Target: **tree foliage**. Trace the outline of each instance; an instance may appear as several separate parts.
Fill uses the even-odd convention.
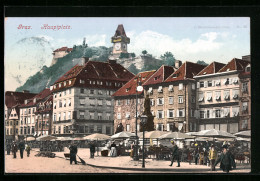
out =
[[[140,130],[142,133],[143,129],[146,131],[153,131],[154,129],[154,117],[151,112],[150,105],[150,100],[148,95],[147,94],[144,102],[144,112],[143,114],[147,116],[147,121],[145,125],[143,126],[144,125],[140,124]]]
[[[147,50],[143,50],[142,53],[144,55],[146,55],[148,53]]]
[[[124,131],[124,128],[121,122],[120,124],[117,125],[119,126],[117,126],[115,134],[120,132]]]
[[[197,64],[204,65],[208,66],[208,64],[202,60],[198,60],[197,63]]]
[[[172,53],[167,51],[168,52],[165,52],[162,56],[161,54],[160,58],[165,61],[165,65],[172,66],[173,66],[175,62],[175,58],[173,54]]]

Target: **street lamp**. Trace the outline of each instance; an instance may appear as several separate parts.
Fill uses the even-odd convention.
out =
[[[136,135],[134,136],[136,136],[136,140],[134,149],[134,153],[133,160],[137,161],[138,159],[139,161],[138,150],[138,142],[137,127],[137,121],[138,117],[137,113],[138,101],[137,103],[138,99],[138,92],[142,92],[143,90],[142,84],[140,80],[141,80],[141,74],[139,74],[138,78],[137,76],[137,81],[136,96],[136,121],[135,119],[136,123],[136,132],[135,130]]]
[[[145,147],[144,147],[145,133],[144,126],[147,122],[148,117],[146,115],[142,115],[140,118],[141,121],[140,121],[143,127],[143,142],[142,157],[143,157],[142,160],[143,160],[142,163],[142,168],[145,168],[145,152],[144,151]]]

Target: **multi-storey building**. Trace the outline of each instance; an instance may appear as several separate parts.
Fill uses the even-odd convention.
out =
[[[195,80],[193,77],[206,66],[190,62],[186,62],[180,66],[174,66],[179,69],[177,70],[169,76],[164,78],[165,80],[158,84],[149,83],[149,79],[147,82],[145,88],[145,94],[149,95],[151,99],[151,109],[155,117],[154,121],[157,130],[174,131],[179,130],[183,132],[193,131],[197,130],[197,124],[195,116],[196,102],[196,87]],[[155,73],[150,79],[156,80],[158,78]],[[180,63],[180,61],[175,63]]]
[[[220,63],[214,62],[209,65],[195,76],[197,83],[197,102],[199,113],[199,130],[214,129],[226,131],[232,133],[238,132],[239,114],[239,76],[238,78],[239,73],[244,71],[248,61],[246,61],[234,58],[226,65]]]
[[[41,98],[38,102],[37,100],[35,115],[36,119],[35,126],[35,135],[39,136],[42,135],[51,135],[52,131],[52,112],[53,108],[52,103],[53,105],[53,98],[50,89],[46,89],[39,94],[41,94]]]
[[[56,81],[51,87],[53,94],[53,134],[58,135],[89,134],[97,132],[112,135],[113,133],[113,122],[114,102],[111,96],[112,94],[130,80],[134,75],[115,61],[110,60],[107,62],[89,61],[86,58],[84,63],[76,65]]]
[[[135,132],[136,128],[136,114],[137,112],[137,117],[143,113],[144,109],[144,92],[142,91],[137,91],[137,86],[142,84],[146,82],[151,75],[156,71],[154,70],[150,71],[148,71],[139,73],[122,87],[111,96],[113,96],[115,101],[114,104],[114,131],[121,123],[123,126],[125,131],[131,132]],[[137,131],[139,131],[140,127],[140,121],[138,118],[137,123]]]
[[[36,114],[37,108],[37,104],[51,94],[51,93],[50,89],[46,88],[38,94],[32,98],[30,99],[26,99],[24,103],[20,107],[20,113],[19,130],[19,134],[24,137],[31,136],[36,136],[36,126],[37,118]],[[39,136],[38,134],[37,136]]]
[[[240,84],[240,104],[240,112],[239,110],[240,118],[239,127],[239,131],[250,130],[251,130],[251,67],[250,62],[246,67],[244,72],[243,72],[239,74]]]
[[[12,140],[19,139],[19,127],[20,113],[19,106],[24,103],[24,100],[27,99],[34,97],[37,94],[30,93],[27,91],[21,92],[17,92],[7,91],[5,94],[5,139]]]

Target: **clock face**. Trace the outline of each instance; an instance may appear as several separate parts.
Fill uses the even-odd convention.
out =
[[[126,50],[126,44],[123,44],[123,49]]]
[[[121,44],[120,43],[116,43],[115,46],[115,50],[120,50],[121,46]]]

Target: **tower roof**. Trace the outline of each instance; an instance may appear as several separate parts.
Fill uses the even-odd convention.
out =
[[[124,29],[123,24],[119,24],[116,30],[114,37],[120,36],[124,36],[127,37]]]

